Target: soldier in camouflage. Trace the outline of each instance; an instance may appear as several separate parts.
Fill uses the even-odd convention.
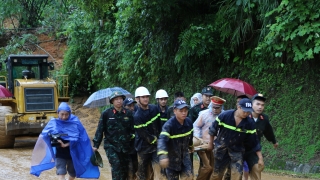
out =
[[[203,110],[208,109],[208,107],[210,103],[210,97],[214,96],[213,95],[213,88],[211,87],[206,87],[202,89],[202,103],[196,105],[190,109],[188,117],[192,120],[193,124],[199,116],[199,112]]]
[[[110,97],[110,103],[114,105],[113,107],[109,108],[102,112],[96,132],[93,141],[93,150],[96,151],[99,147],[102,141],[104,134],[104,148],[110,164],[111,164],[112,178],[114,180],[126,180],[128,175],[128,165],[129,157],[128,153],[130,150],[130,141],[134,136],[134,131],[133,116],[131,111],[122,107],[125,96],[120,92],[114,92]]]

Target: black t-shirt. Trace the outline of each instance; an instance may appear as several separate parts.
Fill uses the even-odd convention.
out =
[[[57,146],[56,149],[56,158],[71,159],[72,159],[71,157],[70,150],[70,146],[64,148],[60,146]],[[67,143],[68,143],[70,142],[66,140],[62,140],[62,142],[66,144]]]

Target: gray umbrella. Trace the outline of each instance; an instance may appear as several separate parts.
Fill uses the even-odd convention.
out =
[[[120,92],[126,96],[127,98],[132,97],[131,93],[124,89],[120,87],[113,87],[111,88],[102,89],[100,90],[95,92],[91,95],[90,96],[84,104],[83,106],[91,108],[99,107],[103,106],[110,105],[109,100],[110,95],[114,92],[116,91]]]

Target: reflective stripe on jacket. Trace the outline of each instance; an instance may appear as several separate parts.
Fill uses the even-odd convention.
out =
[[[157,106],[153,105],[148,105],[148,109],[142,109],[140,106],[137,110],[134,116],[134,127],[136,132],[135,141],[135,147],[137,151],[138,152],[146,154],[146,153],[150,153],[155,152],[157,148],[156,143],[157,145],[157,138],[158,138],[161,131],[161,125],[160,114],[158,109]]]
[[[193,125],[191,120],[187,117],[184,121],[183,125],[180,124],[176,118],[177,117],[172,117],[166,122],[162,128],[162,131],[159,138],[158,143],[158,151],[159,159],[169,158],[169,164],[168,168],[172,169],[176,171],[180,171],[183,163],[185,167],[186,166],[191,166],[191,161],[188,149],[192,147],[193,143],[192,139],[193,135]]]
[[[216,120],[209,129],[209,134],[212,136],[217,136],[215,143],[216,148],[219,155],[223,156],[227,151],[236,152],[240,152],[244,153],[246,149],[247,150],[251,150],[256,151],[261,150],[261,148],[255,128],[255,122],[251,119],[249,117],[245,118],[236,126],[234,116],[235,110],[228,110],[220,114],[216,119]]]

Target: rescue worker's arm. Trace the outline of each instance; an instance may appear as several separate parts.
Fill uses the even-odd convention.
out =
[[[262,148],[260,142],[259,143],[259,138],[256,131],[255,127],[255,123],[254,122],[250,124],[249,123],[248,132],[247,130],[248,136],[248,140],[245,146],[246,149],[251,149],[254,153],[255,151],[258,157],[259,157],[258,164],[261,167],[259,168],[264,168],[263,155],[262,157],[261,148]]]
[[[216,137],[219,129],[219,124],[220,120],[219,117],[220,117],[219,115],[209,128],[209,130],[210,140],[208,146],[208,150],[212,151],[211,150],[213,149],[213,145],[215,137],[215,135]]]
[[[93,150],[96,151],[99,147],[102,141],[104,132],[104,124],[105,124],[103,119],[108,117],[104,117],[104,114],[108,114],[104,112],[106,112],[105,110],[101,115],[99,121],[97,129],[95,135],[93,139]]]
[[[263,134],[266,138],[268,141],[272,142],[275,148],[279,147],[278,146],[278,144],[275,137],[273,129],[267,117],[265,120],[266,121],[265,125],[265,129],[263,133]]]
[[[152,119],[145,122],[138,116],[134,116],[134,127],[135,131],[139,136],[141,138],[145,141],[151,144],[155,144],[157,141],[157,136],[152,134],[149,131],[148,133],[147,126],[150,125],[151,125],[153,118],[157,118],[158,119],[159,114],[157,114],[157,116],[152,118]],[[157,120],[156,122],[158,122]]]
[[[214,150],[213,149],[214,138],[216,138],[214,136],[210,135],[210,140],[209,141],[207,150],[210,151]]]
[[[132,112],[130,112],[129,116],[128,116],[130,124],[130,128],[131,140],[134,140],[135,136],[134,122]]]
[[[192,153],[194,152],[193,137],[191,132],[189,143],[188,146],[189,144],[189,152]]]
[[[160,134],[157,146],[157,154],[159,157],[160,165],[163,169],[164,168],[168,167],[169,163],[168,154],[168,143],[170,139],[170,132],[171,124],[167,123],[163,126],[162,131]]]
[[[259,157],[258,164],[262,169],[264,167],[264,163],[263,158],[261,151],[256,151],[257,156]]]

